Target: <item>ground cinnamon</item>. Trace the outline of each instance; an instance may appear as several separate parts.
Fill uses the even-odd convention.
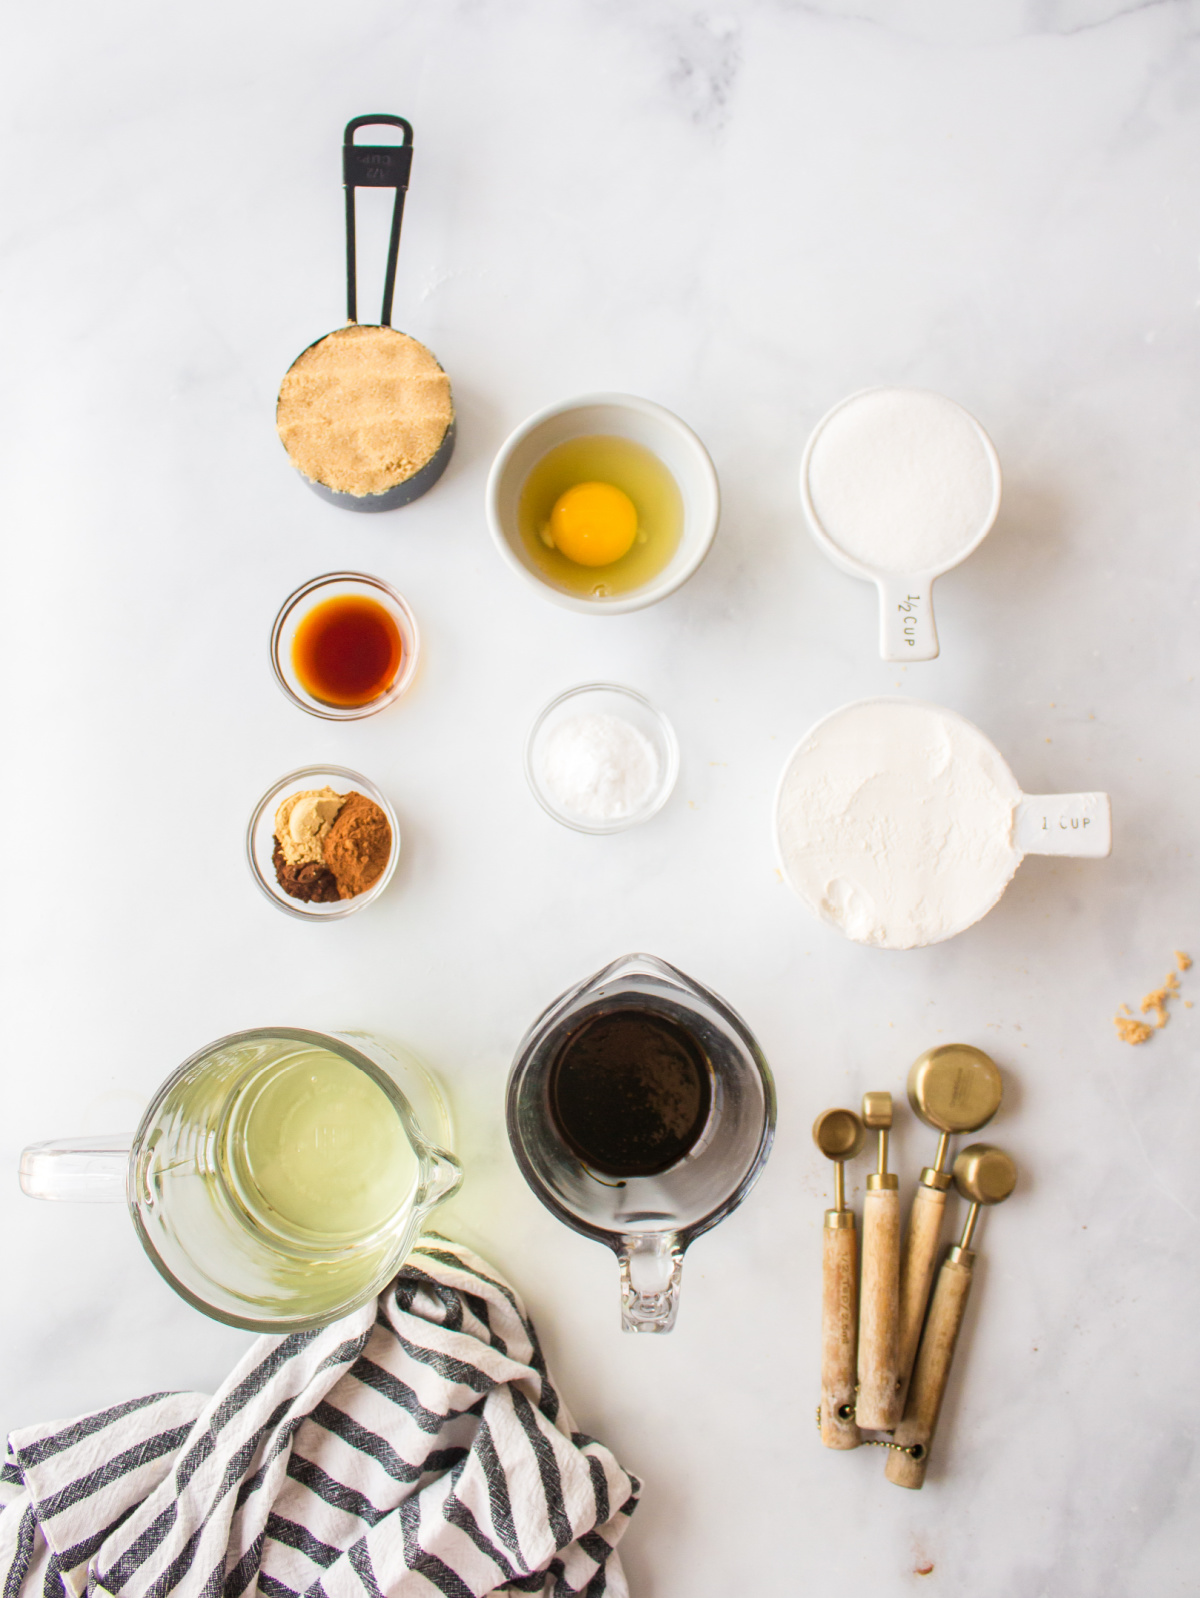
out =
[[[323,849],[324,863],[336,880],[340,897],[351,898],[369,889],[386,868],[392,849],[392,830],[382,809],[372,801],[356,791],[350,791],[325,838]]]

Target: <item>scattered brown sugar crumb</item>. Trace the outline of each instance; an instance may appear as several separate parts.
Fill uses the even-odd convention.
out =
[[[1178,973],[1173,969],[1167,975],[1162,986],[1146,994],[1139,1006],[1142,1015],[1152,1017],[1149,1021],[1138,1020],[1130,1010],[1128,1004],[1122,1004],[1113,1019],[1119,1041],[1134,1045],[1142,1044],[1150,1039],[1153,1033],[1166,1025],[1169,1019],[1168,1001],[1181,995]],[[1179,971],[1187,971],[1192,965],[1191,957],[1182,951],[1175,950],[1175,958]],[[1185,1008],[1192,1008],[1192,1002],[1184,1000]]]
[[[1154,1029],[1149,1025],[1136,1019],[1129,1010],[1128,1005],[1123,1004],[1113,1018],[1119,1040],[1129,1044],[1140,1044],[1149,1040]]]

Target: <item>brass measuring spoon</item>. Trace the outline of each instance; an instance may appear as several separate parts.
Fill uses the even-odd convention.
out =
[[[893,1118],[892,1095],[887,1092],[869,1092],[863,1095],[862,1117],[866,1126],[879,1132],[878,1170],[868,1177],[864,1202],[860,1324],[859,1328],[857,1421],[861,1428],[891,1431],[901,1417],[899,1362],[899,1285],[900,1229],[898,1177],[887,1170],[888,1138]]]
[[[910,1212],[900,1265],[899,1369],[902,1383],[901,1406],[912,1369],[934,1273],[947,1192],[953,1178],[945,1168],[950,1135],[978,1131],[992,1119],[1001,1102],[1003,1088],[999,1071],[987,1053],[966,1044],[949,1044],[927,1050],[915,1061],[909,1073],[907,1087],[909,1103],[919,1119],[940,1134],[934,1165],[923,1168]]]
[[[857,1312],[857,1238],[854,1213],[845,1207],[844,1162],[857,1156],[864,1146],[866,1132],[860,1117],[851,1110],[834,1108],[820,1114],[813,1125],[813,1139],[819,1151],[834,1163],[834,1207],[825,1211],[823,1247],[821,1413],[821,1438],[826,1448],[849,1449],[858,1446],[861,1440],[855,1417]]]
[[[1010,1156],[995,1146],[977,1142],[962,1150],[954,1162],[953,1179],[958,1191],[971,1203],[959,1244],[951,1247],[940,1269],[918,1354],[903,1418],[895,1434],[886,1469],[887,1479],[897,1485],[918,1490],[923,1485],[931,1446],[972,1279],[975,1255],[970,1246],[981,1206],[1003,1202],[1015,1188],[1018,1169]]]

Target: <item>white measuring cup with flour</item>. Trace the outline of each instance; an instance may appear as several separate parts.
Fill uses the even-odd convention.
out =
[[[917,700],[883,697],[850,703],[817,722],[788,756],[775,796],[774,831],[780,869],[787,882],[816,915],[856,942],[883,948],[908,949],[944,941],[975,923],[996,904],[1026,853],[1101,858],[1112,852],[1109,795],[1095,792],[1043,795],[1024,794],[1000,753],[977,727],[953,711]]]
[[[931,391],[881,386],[861,391],[840,402],[818,423],[806,446],[801,469],[801,495],[813,538],[834,563],[847,573],[876,582],[880,598],[880,654],[888,661],[921,661],[936,658],[939,650],[932,600],[933,581],[972,554],[995,523],[1001,496],[1001,472],[995,449],[981,425],[957,403]]]

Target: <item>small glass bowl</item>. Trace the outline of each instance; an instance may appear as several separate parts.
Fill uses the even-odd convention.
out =
[[[642,694],[621,685],[599,683],[581,685],[561,693],[544,708],[534,722],[527,737],[524,752],[525,773],[533,795],[547,813],[563,825],[582,833],[607,834],[622,831],[647,821],[663,807],[674,788],[679,771],[679,748],[674,730],[667,718]],[[627,815],[603,821],[592,821],[559,806],[542,781],[542,767],[547,741],[559,726],[578,715],[612,714],[632,724],[651,742],[658,759],[658,782],[642,806]]]
[[[416,620],[405,599],[387,583],[373,576],[349,572],[330,573],[311,580],[287,597],[275,620],[271,635],[271,661],[278,683],[290,700],[308,713],[324,719],[337,720],[361,719],[385,708],[405,693],[415,677],[421,645]],[[386,691],[360,706],[338,706],[318,700],[305,689],[296,674],[291,660],[296,629],[316,603],[350,593],[373,600],[385,609],[398,627],[402,644],[401,668]]]
[[[334,920],[350,915],[375,900],[385,890],[393,875],[400,855],[401,839],[397,818],[391,804],[376,786],[358,772],[339,766],[327,765],[304,768],[288,774],[271,787],[255,807],[248,826],[246,842],[250,869],[258,886],[271,902],[285,912],[306,920]],[[328,903],[306,902],[288,896],[277,882],[273,861],[275,812],[284,798],[297,790],[318,789],[328,785],[341,794],[355,790],[378,805],[385,814],[392,832],[392,852],[383,873],[368,890],[351,898]]]

